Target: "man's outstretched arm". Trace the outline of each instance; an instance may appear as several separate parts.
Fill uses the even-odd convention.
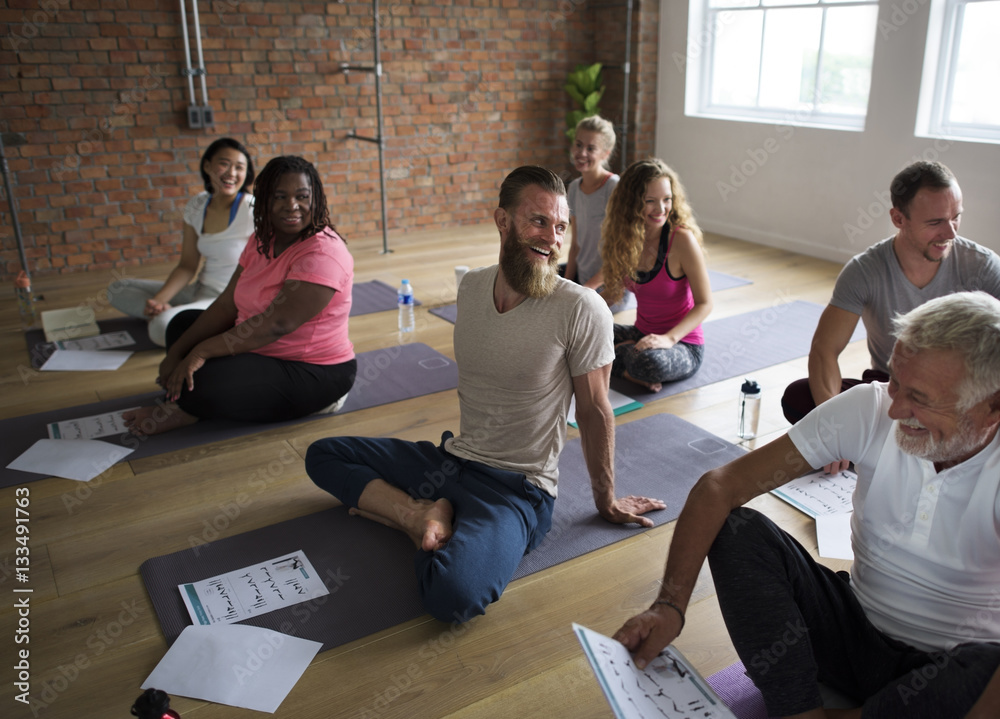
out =
[[[670,548],[660,592],[651,608],[627,621],[613,636],[633,652],[638,667],[643,668],[680,633],[692,591],[702,566],[715,539],[732,511],[748,501],[809,471],[809,466],[787,435],[702,476],[689,495],[676,526]]]
[[[581,443],[591,482],[596,507],[601,516],[611,522],[620,524],[633,522],[648,527],[654,525],[651,519],[639,516],[653,510],[665,508],[665,503],[656,499],[634,496],[629,496],[619,499],[615,498],[614,452],[615,424],[613,411],[608,398],[611,364],[573,378],[574,391],[576,399],[576,419],[580,429]]]

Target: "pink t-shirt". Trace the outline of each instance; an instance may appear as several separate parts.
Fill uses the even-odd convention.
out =
[[[695,304],[689,282],[686,276],[676,280],[669,275],[668,258],[674,234],[672,229],[667,240],[667,246],[663,256],[662,266],[653,278],[643,283],[628,282],[627,286],[636,296],[637,306],[636,328],[645,334],[663,334],[677,325],[688,314]],[[679,341],[687,344],[700,345],[704,344],[703,326],[699,325]]]
[[[353,346],[348,337],[348,318],[352,301],[353,259],[344,242],[331,228],[295,243],[286,249],[276,258],[266,258],[258,252],[255,235],[251,236],[239,260],[242,272],[235,288],[234,299],[238,311],[237,324],[264,312],[275,298],[285,282],[297,280],[334,288],[334,296],[322,311],[292,332],[267,345],[252,351],[266,356],[321,365],[339,364],[354,358]]]

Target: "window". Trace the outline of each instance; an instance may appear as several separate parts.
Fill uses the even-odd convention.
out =
[[[997,30],[1000,26],[1000,0],[942,0],[932,5],[917,128],[917,135],[1000,142],[1000,95],[995,90],[1000,67],[1000,54],[997,50]]]
[[[877,0],[691,0],[687,73],[687,114],[754,121],[855,129],[863,129],[867,108],[878,10]]]

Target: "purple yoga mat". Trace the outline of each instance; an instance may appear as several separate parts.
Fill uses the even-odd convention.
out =
[[[741,378],[761,370],[808,354],[813,334],[824,308],[818,304],[802,301],[794,301],[764,309],[708,321],[703,324],[705,339],[705,354],[702,366],[694,375],[684,380],[665,384],[659,392],[654,393],[635,383],[619,378],[611,378],[611,388],[643,404],[726,379]],[[864,326],[860,322],[851,338],[852,342],[866,337]]]
[[[348,514],[345,507],[338,507],[145,561],[139,570],[169,643],[191,622],[176,586],[182,583],[198,581],[294,551],[303,550],[332,593],[309,603],[246,620],[252,624],[319,641],[325,650],[423,615],[413,568],[414,547],[405,534]],[[672,415],[662,414],[624,424],[617,429],[616,470],[618,495],[637,494],[665,499],[668,508],[648,515],[658,525],[675,520],[693,483],[704,472],[744,454],[741,449]],[[519,578],[645,531],[635,526],[612,525],[597,516],[579,439],[568,442],[560,458],[559,496],[555,504],[552,529],[537,549],[525,556],[514,577]]]
[[[357,379],[340,414],[456,388],[458,381],[458,369],[454,361],[422,343],[412,343],[358,354]],[[126,397],[14,418],[0,420],[0,435],[5,439],[0,445],[0,487],[43,479],[44,475],[9,469],[5,466],[25,451],[37,440],[47,438],[47,424],[110,412],[137,406],[151,405],[163,399],[162,391]],[[274,427],[291,425],[327,415],[313,415],[281,423],[265,424],[224,420],[207,420],[160,435],[138,438],[128,434],[100,439],[135,449],[124,461],[133,460],[260,432]]]
[[[738,661],[728,667],[710,676],[706,680],[711,687],[738,719],[769,719],[762,695],[745,672],[745,666]]]
[[[397,289],[379,280],[373,280],[354,284],[352,292],[352,304],[350,316],[356,316],[395,309],[397,308]],[[415,299],[413,304],[420,305],[419,301]]]
[[[721,291],[745,285],[752,284],[751,280],[746,279],[711,270],[709,270],[709,274],[710,284],[713,292]],[[453,324],[455,323],[457,315],[457,305],[454,303],[431,309],[430,313],[435,315]],[[623,309],[632,309],[636,308],[634,295],[630,295],[631,303]]]

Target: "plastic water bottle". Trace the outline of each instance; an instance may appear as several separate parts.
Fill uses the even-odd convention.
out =
[[[415,328],[413,288],[407,279],[403,279],[397,294],[399,311],[398,324],[398,331],[405,333],[413,332]]]
[[[753,378],[746,378],[742,385],[739,398],[739,407],[738,436],[742,439],[751,439],[756,437],[760,415],[761,389],[758,383]]]
[[[36,315],[32,291],[30,285],[30,281],[25,271],[20,271],[15,280],[15,293],[21,321],[25,328],[30,328],[36,323]]]

